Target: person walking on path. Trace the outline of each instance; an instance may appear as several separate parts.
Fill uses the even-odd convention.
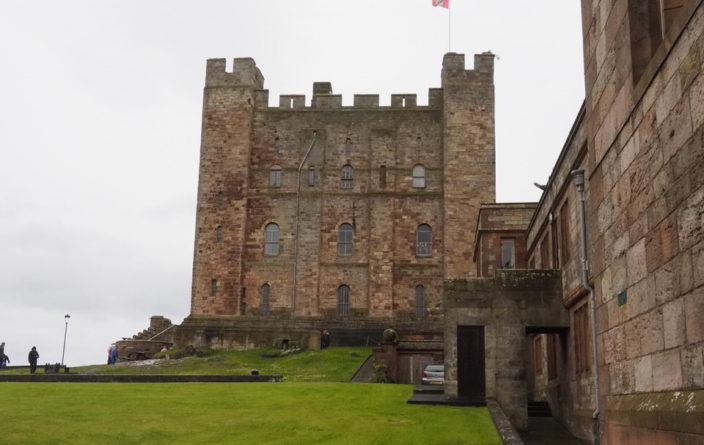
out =
[[[115,345],[111,345],[108,350],[107,353],[107,365],[111,365],[113,364],[112,359],[112,354],[113,350],[115,347]]]
[[[29,353],[28,358],[30,365],[30,373],[33,374],[35,373],[37,366],[37,361],[39,357],[39,353],[37,351],[35,346],[34,345]]]
[[[2,368],[6,367],[8,363],[10,363],[9,357],[5,355],[4,351],[5,343],[6,342],[2,342],[0,345],[0,368]]]
[[[115,365],[118,359],[118,350],[117,346],[114,346],[111,353],[111,359],[112,365]]]

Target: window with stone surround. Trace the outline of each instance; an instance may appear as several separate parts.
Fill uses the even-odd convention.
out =
[[[347,256],[352,255],[353,251],[353,238],[354,234],[353,225],[346,223],[340,225],[338,232],[338,255]]]
[[[211,296],[217,296],[218,288],[218,282],[216,279],[212,279],[211,282],[211,293],[210,291]]]
[[[558,375],[557,368],[557,349],[558,339],[556,334],[546,334],[547,340],[547,362],[548,380],[553,380],[557,379]]]
[[[349,286],[345,285],[338,286],[337,295],[337,314],[340,316],[345,316],[349,315],[350,302],[350,290]]]
[[[308,186],[311,187],[315,186],[316,179],[316,175],[315,168],[313,167],[309,167],[308,172]]]
[[[351,138],[347,137],[345,143],[345,154],[346,156],[350,156],[352,153],[352,142]]]
[[[430,226],[426,224],[422,224],[418,226],[416,236],[416,256],[431,256],[432,252],[432,230]]]
[[[543,374],[543,335],[537,335],[534,340],[534,367],[536,375],[540,375]]]
[[[590,340],[590,327],[589,306],[588,299],[584,298],[576,307],[572,312],[571,321],[572,344],[573,348],[575,373],[578,376],[589,372],[591,367]]]
[[[281,149],[281,142],[279,137],[277,136],[274,141],[274,150],[276,153],[280,153]]]
[[[260,314],[265,315],[269,314],[270,290],[270,286],[268,283],[263,285],[261,289],[260,302]]]
[[[630,34],[631,62],[632,74],[634,84],[638,83],[660,46],[669,40],[672,40],[681,29],[684,24],[683,12],[693,0],[628,0],[628,15]]]
[[[511,238],[501,238],[501,269],[511,269],[515,268],[515,239]]]
[[[560,255],[564,265],[570,258],[570,249],[569,240],[570,236],[569,213],[568,200],[565,200],[561,208],[560,213]]]
[[[265,238],[264,251],[265,255],[279,255],[279,243],[280,233],[278,224],[274,223],[266,224],[265,231]]]
[[[423,285],[418,285],[415,289],[415,295],[416,317],[418,319],[425,319],[425,289]]]
[[[414,166],[412,171],[413,183],[413,188],[425,188],[426,184],[425,179],[425,167],[420,164]]]
[[[387,171],[385,165],[381,165],[379,171],[379,186],[381,189],[385,189],[387,185],[386,182]]]
[[[353,185],[353,169],[351,165],[347,164],[342,167],[341,172],[341,188],[346,189],[351,189]]]
[[[550,269],[549,258],[549,240],[546,234],[541,241],[540,246],[540,261],[541,269]]]
[[[421,153],[422,149],[422,140],[421,136],[418,136],[416,139],[416,147],[415,147],[417,155]]]
[[[275,165],[271,167],[270,172],[270,187],[281,187],[282,179],[282,169],[279,165]]]

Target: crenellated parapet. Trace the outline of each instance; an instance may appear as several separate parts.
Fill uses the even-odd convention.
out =
[[[264,85],[264,78],[261,72],[252,58],[234,58],[232,73],[226,70],[226,59],[208,59],[206,69],[206,80],[205,87],[225,87],[229,86],[250,87],[257,89],[263,89]]]

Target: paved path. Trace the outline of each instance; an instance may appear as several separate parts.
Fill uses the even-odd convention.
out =
[[[522,439],[526,445],[581,445],[590,444],[590,442],[581,440],[574,437],[556,420],[550,417],[530,417],[528,431],[520,434]]]

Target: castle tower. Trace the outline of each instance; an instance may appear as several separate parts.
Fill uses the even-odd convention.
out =
[[[199,185],[193,272],[191,314],[196,315],[235,314],[238,309],[238,302],[241,291],[240,281],[246,217],[249,168],[249,160],[251,149],[255,89],[262,89],[264,79],[252,58],[240,58],[234,60],[233,72],[227,73],[225,59],[210,59],[207,64],[203,106]]]
[[[474,70],[465,70],[465,54],[447,53],[443,59],[442,78],[443,104],[443,140],[444,170],[443,175],[444,227],[444,278],[449,279],[475,275],[472,251],[474,244],[474,228],[481,203],[495,203],[495,161],[494,88],[493,81],[494,55],[488,52],[474,56]]]

